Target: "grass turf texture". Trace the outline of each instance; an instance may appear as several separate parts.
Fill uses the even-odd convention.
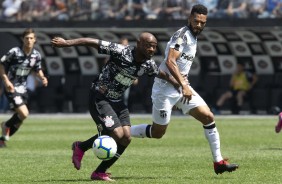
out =
[[[229,157],[231,162],[239,163],[240,167],[237,171],[220,175],[214,174],[212,159],[208,143],[205,139],[202,126],[192,118],[179,118],[173,117],[165,136],[159,140],[134,138],[131,144],[124,154],[109,171],[112,173],[114,179],[119,183],[147,184],[200,183],[206,184],[211,183],[272,183],[282,183],[281,171],[282,167],[281,161],[282,149],[282,134],[275,134],[274,129],[277,120],[276,116],[260,118],[228,118],[218,117],[216,122],[221,138],[221,149],[224,157]],[[97,132],[96,128],[90,118],[58,118],[54,117],[36,118],[31,116],[25,122],[21,130],[7,144],[8,148],[0,149],[0,183],[6,184],[13,183],[38,183],[42,184],[49,183],[67,184],[86,183],[94,183],[89,178],[92,172],[100,162],[89,149],[86,153],[82,163],[82,168],[77,172],[71,162],[71,143],[76,140],[85,140]],[[151,121],[150,118],[132,118],[133,125]],[[5,120],[2,116],[0,120]],[[100,181],[95,183],[105,183]]]

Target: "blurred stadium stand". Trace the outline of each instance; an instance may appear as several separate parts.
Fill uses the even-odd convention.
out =
[[[0,19],[4,21],[10,22],[27,21],[25,22],[44,21],[52,21],[56,20],[61,21],[82,21],[89,20],[93,21],[98,20],[134,20],[186,20],[193,5],[201,3],[205,5],[209,10],[209,18],[235,18],[239,19],[250,18],[258,18],[262,19],[267,18],[282,18],[282,2],[278,0],[245,1],[234,2],[231,0],[215,0],[211,1],[203,0],[0,0],[0,12],[1,14]]]

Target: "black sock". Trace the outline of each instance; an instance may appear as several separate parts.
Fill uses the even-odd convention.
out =
[[[96,168],[95,172],[106,172],[106,170],[112,166],[118,159],[123,153],[127,147],[122,145],[118,143],[117,142],[117,147],[118,145],[116,156],[111,159],[106,161],[102,161],[100,165]]]
[[[146,136],[149,138],[151,138],[151,125],[148,125],[146,128]]]
[[[95,135],[89,139],[85,141],[80,143],[78,146],[79,148],[85,152],[86,151],[92,148],[94,141],[94,140],[98,138],[98,134]]]
[[[5,126],[9,128],[10,128],[10,132],[9,136],[11,136],[16,133],[17,129],[18,130],[22,123],[22,121],[18,116],[16,112],[10,119],[6,121]]]
[[[216,127],[216,124],[214,123],[211,125],[207,126],[203,126],[204,129],[212,129]]]

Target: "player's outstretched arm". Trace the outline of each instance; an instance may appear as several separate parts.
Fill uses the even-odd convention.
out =
[[[99,40],[94,38],[83,38],[71,39],[67,40],[63,38],[59,37],[54,37],[51,41],[51,43],[53,47],[63,47],[80,46],[88,46],[93,47],[97,49],[98,49],[98,46]]]

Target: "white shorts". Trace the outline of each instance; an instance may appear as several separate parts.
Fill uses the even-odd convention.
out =
[[[191,100],[190,100],[188,104],[187,103],[185,104],[181,102],[182,96],[182,94],[177,91],[172,85],[160,79],[155,79],[155,81],[152,90],[152,97],[153,107],[152,111],[153,121],[157,124],[163,125],[167,125],[169,123],[173,106],[176,106],[177,108],[182,110],[183,114],[186,114],[192,109],[199,106],[204,106],[208,105],[206,103],[198,93],[190,86],[189,87],[192,91],[193,95]]]

